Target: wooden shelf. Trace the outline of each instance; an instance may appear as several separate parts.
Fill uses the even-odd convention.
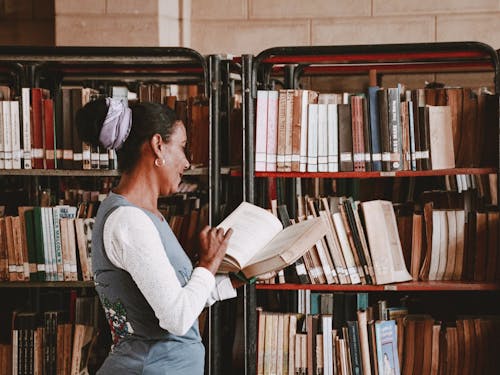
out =
[[[16,281],[11,282],[0,282],[0,288],[94,288],[94,281],[40,281],[34,282],[28,281],[29,282]]]
[[[488,167],[486,168],[461,168],[434,170],[413,171],[375,172],[255,172],[255,177],[271,177],[275,178],[279,177],[288,178],[357,178],[355,179],[364,178],[404,177],[431,176],[458,175],[482,175],[486,174],[497,173],[497,168]],[[231,176],[241,176],[241,170],[231,170]]]
[[[316,291],[350,291],[361,292],[384,291],[434,291],[438,292],[443,291],[500,291],[500,283],[490,282],[467,282],[445,281],[420,281],[416,282],[407,282],[395,284],[379,285],[355,285],[349,284],[343,285],[333,284],[256,284],[256,290],[293,290],[306,289]]]
[[[120,172],[117,170],[104,170],[106,169],[98,170],[73,170],[51,169],[4,169],[0,171],[0,175],[21,176],[90,176],[88,177],[97,176],[119,176]],[[204,167],[198,167],[196,168],[190,169],[184,172],[184,176],[208,175],[208,168]]]

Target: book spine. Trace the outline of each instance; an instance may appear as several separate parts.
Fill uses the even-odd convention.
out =
[[[266,149],[267,141],[266,137],[267,131],[268,99],[268,91],[259,90],[257,91],[256,116],[255,146],[255,171],[266,171]]]
[[[340,159],[339,166],[340,171],[345,172],[354,170],[353,159],[353,144],[352,133],[351,110],[349,104],[338,104],[338,112],[339,144],[339,155]]]
[[[31,169],[32,167],[31,130],[31,115],[30,96],[31,96],[29,88],[22,88],[22,122],[23,126],[22,130],[23,138],[23,169]]]
[[[12,169],[13,165],[12,164],[12,134],[10,116],[11,118],[10,111],[10,101],[2,101],[0,104],[2,107],[2,117],[3,139],[4,161],[4,169]]]
[[[402,128],[400,116],[400,95],[399,88],[388,88],[388,119],[390,143],[390,170],[392,171],[403,170],[402,138]]]
[[[276,171],[277,166],[276,161],[277,156],[278,128],[278,103],[279,91],[269,91],[268,96],[267,111],[268,109],[267,118],[267,136],[266,143],[267,141],[266,150],[266,171]]]
[[[377,86],[370,86],[368,89],[368,106],[369,114],[370,134],[372,153],[371,151],[372,163],[372,171],[382,171],[382,155],[380,137],[379,110],[377,92],[381,89]]]

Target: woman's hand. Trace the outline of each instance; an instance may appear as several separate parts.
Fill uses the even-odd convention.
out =
[[[205,226],[200,233],[199,237],[200,241],[200,249],[198,266],[206,268],[215,275],[226,252],[229,239],[233,233],[232,229],[228,229],[226,233],[220,228],[213,228],[209,226]]]

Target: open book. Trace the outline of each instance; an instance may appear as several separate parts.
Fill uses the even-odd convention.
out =
[[[222,273],[242,271],[244,275],[248,278],[278,271],[293,263],[311,248],[326,234],[327,229],[320,217],[302,222],[290,226],[284,229],[279,219],[265,209],[243,201],[218,227],[227,230],[232,227],[233,233],[229,241],[227,252],[218,272]]]

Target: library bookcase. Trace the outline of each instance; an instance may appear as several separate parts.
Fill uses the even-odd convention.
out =
[[[498,94],[500,87],[500,65],[497,53],[490,46],[477,42],[451,42],[445,43],[390,44],[337,46],[285,47],[270,48],[256,55],[243,55],[241,59],[242,73],[244,149],[242,175],[244,200],[269,208],[270,199],[277,199],[278,204],[287,204],[291,219],[296,216],[296,195],[298,186],[303,187],[305,182],[317,187],[326,181],[337,186],[348,186],[340,194],[359,194],[359,184],[366,184],[369,190],[377,184],[388,179],[394,183],[407,180],[422,185],[421,189],[434,189],[432,181],[460,175],[482,176],[489,175],[498,176],[499,168],[498,149],[491,150],[493,157],[488,165],[478,164],[435,170],[357,171],[323,172],[298,172],[256,171],[256,133],[257,90],[296,89],[308,89],[328,93],[348,92],[365,93],[370,73],[375,77],[377,86],[389,87],[402,80],[411,79],[408,87],[425,88],[425,79],[434,82],[442,80],[452,86],[457,84],[470,85],[479,77],[491,91]],[[301,290],[328,292],[367,292],[370,298],[388,298],[392,295],[428,298],[443,310],[441,316],[453,316],[454,311],[461,311],[459,307],[450,305],[463,299],[463,304],[478,304],[462,309],[469,314],[499,314],[491,302],[500,295],[500,285],[496,274],[496,281],[481,282],[471,281],[411,281],[381,285],[321,284],[259,283],[245,287],[245,374],[257,374],[257,356],[258,336],[256,308],[265,302],[269,294],[278,295],[275,307],[279,312],[287,308],[278,301],[287,301],[286,293],[296,293]],[[497,116],[493,120],[493,131],[484,137],[491,137],[497,149],[499,123],[498,112],[499,104],[497,95],[493,105]],[[498,178],[492,178],[496,183],[492,190],[498,190]],[[474,128],[477,124],[468,122],[467,126]],[[437,303],[440,299],[449,303]],[[499,232],[497,227],[491,231]],[[492,209],[498,211],[498,205]]]
[[[19,101],[19,120],[22,124],[22,88],[40,88],[47,89],[51,99],[57,97],[63,87],[71,89],[84,87],[94,89],[100,94],[112,95],[112,87],[124,87],[139,94],[140,86],[174,85],[181,88],[184,96],[197,94],[206,100],[208,118],[202,119],[208,128],[204,130],[208,136],[199,140],[208,144],[203,147],[207,150],[219,150],[219,131],[221,116],[221,62],[219,56],[203,56],[191,49],[178,47],[42,47],[0,46],[0,86],[6,89],[4,100]],[[40,206],[41,186],[61,197],[60,190],[74,183],[89,186],[91,190],[98,189],[102,179],[112,179],[106,189],[110,189],[119,177],[118,169],[82,169],[81,160],[78,168],[71,164],[62,168],[60,164],[53,168],[24,168],[24,155],[17,155],[21,160],[21,168],[0,170],[2,204],[7,208],[5,214],[17,216],[17,205],[30,206]],[[94,296],[93,281],[26,281],[0,281],[0,290],[2,301],[1,312],[29,310],[43,313],[43,309],[67,310],[74,299],[83,296]],[[206,162],[187,171],[184,176],[201,184],[208,204],[208,220],[210,225],[219,221],[220,193],[220,158],[207,156]],[[213,327],[219,325],[216,306],[209,313],[209,335],[210,351],[207,350],[207,362],[211,373],[218,373],[216,360],[218,351],[217,343],[221,341]],[[98,358],[91,364],[96,366],[105,358],[110,342],[109,333],[101,313],[99,318],[101,331],[99,338]],[[56,114],[54,126],[57,130],[61,119]],[[11,332],[2,332],[2,342],[6,340]],[[149,88],[150,101],[157,101]],[[22,143],[23,135],[21,125],[20,139]],[[70,117],[70,128],[74,124]],[[55,133],[57,146],[59,141]],[[165,94],[173,96],[174,92]]]

